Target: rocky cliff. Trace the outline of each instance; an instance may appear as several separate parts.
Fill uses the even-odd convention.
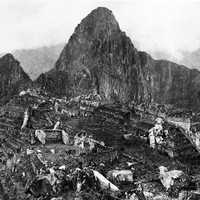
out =
[[[16,94],[23,88],[29,87],[31,85],[31,81],[28,75],[25,73],[20,65],[20,64],[11,54],[7,54],[0,58],[0,103],[4,103],[9,100],[12,96]]]
[[[133,100],[138,103],[145,102],[154,102],[172,104],[183,107],[199,106],[199,89],[200,83],[199,79],[200,73],[196,70],[190,70],[187,68],[165,60],[155,60],[149,55],[144,52],[138,52],[132,43],[130,39],[125,33],[121,31],[118,23],[110,10],[106,8],[99,7],[86,16],[76,28],[75,31],[64,48],[53,69],[47,73],[40,76],[37,82],[51,92],[57,95],[63,95],[72,96],[87,92],[91,90],[95,90],[106,100],[110,102],[117,101],[124,103]]]
[[[117,100],[125,102],[131,99],[136,99],[140,96],[142,96],[141,89],[142,84],[138,78],[140,73],[139,68],[139,56],[131,41],[124,32],[122,32],[116,20],[111,11],[105,8],[98,8],[94,10],[85,18],[81,22],[76,28],[74,33],[63,50],[53,70],[39,77],[38,82],[43,83],[48,82],[47,88],[58,94],[77,95],[80,93],[84,93],[94,89],[104,97],[107,101]],[[51,82],[55,84],[52,88]]]
[[[143,69],[143,73],[145,77],[145,81],[147,82],[147,87],[149,88],[151,99],[151,101],[156,102],[163,104],[170,104],[174,105],[178,107],[187,108],[192,108],[196,109],[200,103],[200,72],[195,69],[190,69],[182,65],[177,64],[166,60],[155,60],[151,58],[151,56],[144,52],[139,52],[141,64],[141,68]]]

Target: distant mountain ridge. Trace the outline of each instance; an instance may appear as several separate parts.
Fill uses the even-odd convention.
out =
[[[58,58],[60,53],[64,46],[64,43],[60,43],[60,44],[50,46],[46,46],[32,49],[26,49],[16,50],[12,52],[12,53],[17,60],[21,63],[21,65],[26,73],[30,76],[31,79],[34,80],[42,73],[44,73],[48,71],[53,68],[55,63]]]
[[[182,52],[182,56],[183,56],[180,62],[183,63],[188,66],[192,68],[195,68],[200,70],[200,48],[196,50],[191,52],[186,51]]]
[[[200,70],[200,47],[199,49],[192,51],[181,51],[179,57],[181,58],[175,58],[177,57],[173,56],[170,54],[163,51],[153,51],[149,53],[156,59],[162,59],[173,60],[171,61],[181,64],[179,65],[184,65],[188,67],[189,68],[197,69]]]

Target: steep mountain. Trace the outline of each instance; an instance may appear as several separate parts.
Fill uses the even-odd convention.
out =
[[[64,44],[60,43],[62,44],[55,45],[53,46],[43,47],[32,49],[17,50],[12,53],[15,57],[18,61],[19,60],[24,69],[25,72],[29,75],[32,80],[35,80],[40,74],[48,71],[53,68],[55,63],[59,56],[64,46]]]
[[[25,73],[20,65],[19,61],[17,61],[11,54],[7,54],[0,58],[0,103],[4,103],[9,100],[12,96],[16,94],[23,88],[29,87],[31,85],[31,81],[28,75]]]
[[[107,8],[99,7],[86,16],[76,28],[62,52],[53,69],[39,77],[36,82],[49,91],[56,95],[61,95],[72,96],[88,92],[95,89],[107,102],[119,101],[123,103],[133,100],[138,103],[145,102],[155,102],[173,104],[183,107],[197,107],[199,103],[200,84],[199,79],[200,73],[196,70],[192,70],[169,61],[152,59],[146,52],[138,52],[132,43],[130,39],[125,33],[121,31],[119,25],[111,11]]]
[[[100,7],[91,12],[76,28],[74,33],[63,50],[53,70],[39,77],[38,82],[42,83],[46,83],[47,89],[59,95],[77,95],[92,89],[96,89],[101,96],[110,101],[110,100],[117,99],[124,102],[136,98],[141,95],[140,91],[138,75],[139,57],[131,41],[124,32],[122,32],[115,18],[110,10]]]
[[[139,52],[141,62],[141,66],[143,70],[143,73],[146,78],[145,78],[148,83],[148,87],[150,90],[151,101],[156,102],[163,104],[172,104],[179,107],[186,108],[192,108],[196,109],[200,103],[200,72],[195,69],[190,69],[182,65],[177,64],[166,60],[155,60],[151,58],[151,56],[144,52]]]

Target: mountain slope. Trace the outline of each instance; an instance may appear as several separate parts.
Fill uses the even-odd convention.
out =
[[[138,103],[146,102],[144,103],[155,102],[173,104],[180,107],[196,107],[200,104],[198,95],[200,86],[199,78],[200,74],[198,71],[189,69],[169,61],[152,59],[146,52],[138,52],[133,45],[130,39],[125,33],[121,31],[119,26],[112,12],[106,8],[99,7],[86,16],[77,27],[62,52],[54,68],[47,73],[40,76],[36,82],[43,86],[49,91],[56,95],[65,95],[69,97],[95,90],[101,95],[103,99],[109,102],[119,101],[125,103],[133,100]]]
[[[105,8],[98,8],[93,11],[85,18],[82,21],[76,28],[68,43],[63,50],[58,60],[54,69],[44,75],[48,80],[53,79],[56,87],[51,90],[58,94],[77,95],[88,91],[89,90],[94,89],[103,96],[106,100],[110,101],[117,99],[124,102],[133,99],[137,98],[139,87],[138,73],[139,58],[136,50],[128,37],[121,31],[117,22],[111,11]],[[57,81],[53,78],[58,74],[59,78]],[[38,78],[39,82],[41,82],[41,78]],[[58,88],[56,91],[53,89]]]
[[[179,107],[188,108],[192,108],[196,109],[200,102],[200,72],[195,69],[190,69],[182,65],[177,64],[166,60],[155,60],[151,58],[151,56],[144,52],[139,52],[140,56],[141,64],[142,67],[146,73],[144,72],[146,79],[148,83],[148,88],[150,89],[151,101],[156,102],[163,104],[172,104]]]
[[[12,96],[16,94],[23,88],[25,88],[31,85],[31,81],[28,75],[25,73],[20,65],[20,64],[11,54],[7,54],[0,58],[0,103],[4,103],[9,100]]]
[[[13,54],[20,62],[23,67],[25,72],[29,75],[32,80],[35,80],[40,74],[48,71],[53,68],[55,63],[58,58],[60,53],[64,46],[64,44],[60,44],[52,46],[44,47],[43,47],[32,49],[17,50],[13,52]]]

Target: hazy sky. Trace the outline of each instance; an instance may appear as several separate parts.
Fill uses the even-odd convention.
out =
[[[0,0],[0,53],[22,48],[33,48],[38,46],[49,45],[67,41],[78,23],[93,9],[99,6],[105,6],[112,10],[119,23],[122,30],[126,31],[127,35],[131,38],[135,45],[137,47],[141,50],[152,51],[163,51],[179,59],[181,51],[191,51],[200,47],[200,0],[106,0],[32,0]]]

